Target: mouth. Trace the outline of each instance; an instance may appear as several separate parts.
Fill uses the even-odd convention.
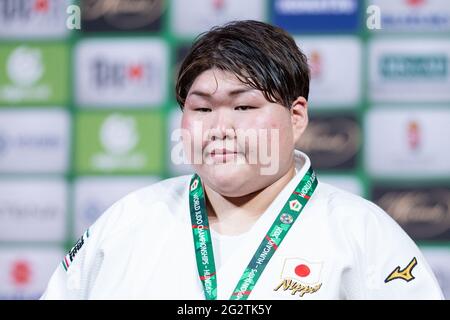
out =
[[[225,149],[215,149],[210,152],[209,156],[216,164],[221,163],[227,163],[232,161],[236,161],[239,153],[236,151]]]
[[[224,149],[215,149],[209,154],[212,156],[220,156],[235,155],[239,153],[237,152],[232,150]]]

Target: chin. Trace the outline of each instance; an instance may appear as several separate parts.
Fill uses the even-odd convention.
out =
[[[245,192],[245,186],[248,186],[252,179],[251,175],[248,171],[243,168],[239,168],[236,164],[227,165],[226,163],[222,165],[216,165],[212,166],[203,172],[203,175],[208,177],[207,179],[208,185],[212,188],[217,192],[225,196],[232,197],[236,197],[245,195],[251,192]]]

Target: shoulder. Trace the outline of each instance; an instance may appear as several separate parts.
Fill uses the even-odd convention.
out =
[[[318,195],[319,204],[322,208],[322,216],[332,233],[334,237],[338,237],[349,244],[355,249],[364,251],[376,247],[390,248],[394,250],[403,246],[415,251],[417,247],[413,241],[392,217],[376,204],[359,196],[325,183],[320,183]]]
[[[128,202],[135,202],[138,204],[150,204],[154,203],[158,201],[171,201],[178,200],[182,198],[186,191],[192,175],[184,175],[163,180],[143,188],[137,190],[131,193],[119,201]]]
[[[440,299],[442,295],[434,275],[417,245],[397,223],[382,209],[375,204],[358,196],[322,182],[318,198],[326,207],[325,212],[328,228],[335,243],[345,243],[350,250],[353,263],[358,271],[360,285],[349,280],[347,284],[350,296],[361,286],[365,289],[360,293],[362,297],[375,299],[387,299],[391,298],[402,299]],[[409,270],[409,274],[405,273]]]
[[[182,206],[187,198],[185,196],[192,175],[184,175],[163,180],[137,190],[130,193],[117,201],[102,214],[92,227],[105,236],[117,233],[126,230],[135,225],[144,219],[169,212],[179,212],[178,208]]]
[[[332,237],[336,242],[347,244],[356,259],[364,261],[364,265],[376,265],[394,263],[400,259],[406,260],[410,260],[414,257],[420,257],[420,260],[424,260],[417,245],[392,217],[381,208],[372,202],[363,198],[327,184],[323,183],[319,197],[326,203],[325,218]]]
[[[386,227],[402,230],[401,229],[398,224],[384,210],[374,203],[357,195],[351,193],[326,183],[320,182],[320,199],[325,202],[327,218],[333,221],[343,221],[350,224],[352,226],[356,225],[365,226],[369,228]]]

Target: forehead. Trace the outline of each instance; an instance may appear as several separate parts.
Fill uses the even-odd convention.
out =
[[[188,92],[187,98],[199,97],[204,98],[236,97],[244,94],[255,98],[264,97],[261,91],[253,88],[241,82],[234,73],[217,69],[210,69],[201,73],[194,81]]]

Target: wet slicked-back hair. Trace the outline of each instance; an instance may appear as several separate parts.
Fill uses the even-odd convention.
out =
[[[176,86],[176,98],[181,108],[183,108],[188,92],[194,81],[202,72],[214,68],[234,73],[241,82],[262,92],[268,101],[281,104],[289,108],[298,96],[302,96],[308,100],[310,75],[306,57],[297,46],[293,38],[284,30],[266,23],[251,20],[230,22],[222,26],[215,27],[199,36],[194,43],[180,67],[177,77]]]

